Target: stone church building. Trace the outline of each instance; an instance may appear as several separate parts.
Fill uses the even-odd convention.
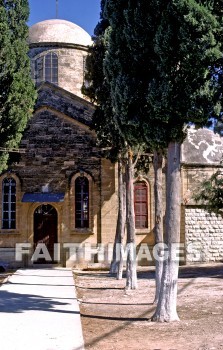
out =
[[[24,134],[15,162],[11,164],[8,170],[0,175],[0,263],[6,263],[10,266],[31,266],[46,260],[51,263],[56,263],[66,266],[86,265],[97,263],[108,265],[115,234],[117,211],[117,166],[104,158],[102,152],[97,145],[96,135],[90,124],[94,108],[81,93],[84,76],[84,69],[88,46],[92,44],[90,36],[82,28],[68,21],[55,19],[40,22],[29,28],[29,55],[31,63],[32,77],[38,90],[38,98],[33,115]],[[184,246],[183,253],[183,263],[206,261],[223,261],[223,222],[221,218],[207,213],[192,201],[191,196],[196,185],[201,179],[210,174],[219,166],[223,148],[222,139],[209,130],[197,130],[191,129],[182,147],[182,200],[181,241]],[[136,233],[137,246],[148,247],[151,252],[154,245],[154,214],[153,175],[152,171],[134,181]],[[145,254],[140,264],[153,264],[152,259],[145,259],[149,256]]]

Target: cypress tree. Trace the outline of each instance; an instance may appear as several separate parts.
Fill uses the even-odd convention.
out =
[[[18,147],[20,141],[28,120],[31,116],[36,96],[35,88],[31,79],[30,62],[27,54],[28,50],[27,40],[28,32],[27,22],[29,15],[29,7],[28,0],[1,0],[0,3],[0,147],[9,150],[9,149]],[[4,152],[0,151],[0,171],[6,169],[9,156],[9,151]]]
[[[131,143],[135,136],[140,144],[143,138],[151,148],[161,150],[167,148],[167,181],[165,237],[169,250],[169,256],[164,264],[161,287],[156,313],[153,317],[153,321],[170,321],[178,319],[176,307],[178,264],[174,256],[174,244],[179,243],[180,233],[180,146],[186,135],[187,128],[191,123],[201,126],[206,125],[210,116],[218,116],[221,109],[219,79],[218,71],[222,57],[222,20],[221,15],[223,6],[217,1],[207,1],[183,0],[167,1],[153,0],[149,2],[144,0],[106,0],[105,13],[111,27],[111,33],[109,40],[104,67],[112,98],[112,106],[117,120],[126,140]]]
[[[149,86],[147,98],[151,107],[153,116],[161,121],[160,126],[165,129],[164,138],[168,148],[167,161],[166,220],[165,225],[166,242],[169,250],[169,256],[164,265],[159,301],[153,319],[155,321],[172,321],[178,319],[176,307],[177,297],[178,262],[176,257],[175,244],[179,243],[180,237],[180,215],[181,195],[180,172],[180,146],[186,134],[187,126],[191,123],[201,126],[207,125],[209,117],[220,113],[218,78],[215,77],[215,67],[222,55],[220,37],[221,27],[213,7],[215,1],[211,2],[188,0],[169,1],[166,7],[162,12],[154,40],[154,50],[157,57],[156,76]]]
[[[222,10],[221,2],[212,0],[203,1],[187,0],[164,1],[154,0],[149,1],[141,0],[108,0],[103,2],[103,19],[107,19],[109,26],[102,38],[107,40],[100,62],[103,64],[102,85],[105,91],[97,85],[96,93],[101,92],[98,111],[98,127],[104,140],[108,139],[111,145],[118,144],[115,138],[117,134],[122,145],[127,145],[130,149],[137,145],[145,142],[150,149],[158,150],[159,154],[168,147],[167,198],[166,242],[170,250],[170,259],[166,261],[163,276],[163,285],[168,287],[163,291],[153,320],[168,321],[178,318],[176,311],[176,286],[178,266],[174,262],[171,256],[172,243],[179,242],[180,206],[180,145],[186,135],[187,126],[192,123],[202,126],[206,124],[210,115],[214,116],[219,114],[221,106],[219,102],[219,98],[221,91],[219,73],[221,66]],[[168,296],[169,300],[164,299]]]
[[[108,150],[105,155],[113,161],[118,159],[120,150],[123,147],[124,141],[119,131],[115,121],[112,117],[113,115],[110,92],[108,83],[104,73],[103,63],[107,49],[107,43],[110,31],[109,21],[104,18],[104,13],[105,0],[101,0],[101,11],[100,20],[95,28],[93,38],[93,45],[89,49],[86,61],[85,82],[82,87],[82,92],[90,98],[91,102],[95,104],[95,111],[93,115],[92,126],[96,132],[99,146]]]
[[[86,70],[85,79],[87,83],[84,84],[81,91],[90,98],[93,103],[95,103],[95,111],[93,117],[93,127],[97,134],[99,145],[109,150],[103,154],[114,162],[118,161],[119,176],[118,187],[119,205],[116,232],[113,253],[113,260],[112,260],[110,272],[113,273],[117,272],[117,277],[118,279],[122,278],[123,261],[122,260],[124,234],[126,218],[126,202],[125,167],[129,162],[126,158],[127,150],[121,129],[120,129],[113,111],[110,92],[110,88],[104,73],[103,64],[105,58],[105,54],[107,50],[107,44],[110,33],[110,28],[108,20],[105,19],[103,14],[104,10],[105,1],[101,0],[101,19],[95,29],[93,39],[94,45],[90,47],[86,62]],[[133,265],[129,264],[127,283],[128,288],[133,286],[130,281],[132,279],[132,275],[130,271]],[[133,251],[130,246],[128,257]],[[134,277],[136,277],[136,271],[135,269]],[[133,287],[136,288],[136,281]],[[132,168],[130,174],[132,177]]]

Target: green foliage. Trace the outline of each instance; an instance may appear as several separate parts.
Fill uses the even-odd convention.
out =
[[[215,212],[218,214],[223,212],[223,179],[222,172],[223,171],[219,170],[213,174],[210,178],[203,181],[196,192],[193,197],[194,198],[196,202],[198,202],[204,206],[207,211],[211,212]]]
[[[211,81],[212,72],[210,68],[214,66],[215,63],[222,55],[220,48],[220,43],[217,42],[215,33],[221,29],[215,17],[208,8],[193,0],[177,0],[179,1],[169,2],[164,12],[154,39],[155,43],[154,49],[157,56],[157,70],[158,76],[155,81],[155,86],[149,85],[148,101],[152,100],[153,108],[153,113],[162,119],[168,126],[168,132],[167,139],[180,141],[184,138],[183,126],[191,122],[201,126],[206,124],[208,118],[214,111],[214,102],[216,87]]]
[[[221,108],[219,101],[219,81],[213,74],[222,55],[222,44],[220,40],[222,28],[216,1],[177,0],[173,1],[117,0],[107,0],[104,15],[108,20],[111,27],[104,64],[105,75],[109,84],[114,116],[128,143],[145,142],[152,148],[165,148],[170,141],[182,142],[186,134],[186,128],[191,122],[201,126],[206,124],[210,115],[218,115]]]
[[[133,148],[140,144],[146,144],[148,149],[165,149],[170,141],[182,142],[186,134],[187,128],[191,123],[201,126],[207,125],[210,117],[217,117],[222,109],[220,97],[222,93],[222,59],[222,6],[221,2],[214,0],[197,1],[193,0],[181,0],[167,1],[153,0],[149,1],[141,0],[102,0],[101,20],[95,30],[94,44],[90,51],[90,55],[87,60],[87,81],[92,82],[82,90],[96,103],[96,111],[94,115],[94,126],[98,135],[101,145],[117,151],[128,145]]]
[[[95,110],[93,118],[92,128],[96,131],[99,145],[105,149],[104,155],[108,157],[113,161],[116,161],[125,141],[119,129],[115,119],[113,116],[113,111],[111,101],[110,89],[107,80],[105,76],[103,67],[105,55],[107,48],[107,40],[109,36],[110,29],[109,22],[104,18],[103,13],[105,0],[101,0],[101,18],[95,29],[93,38],[93,46],[89,47],[89,53],[86,60],[85,82],[82,88],[82,93],[89,97],[91,101],[95,104]]]
[[[36,96],[35,88],[31,79],[30,66],[30,62],[27,54],[28,50],[27,40],[28,32],[28,28],[26,24],[29,14],[29,9],[28,0],[1,0],[0,3],[0,147],[8,149],[18,147],[23,132],[32,113],[33,108]],[[0,152],[0,172],[6,168],[9,155],[8,152]]]

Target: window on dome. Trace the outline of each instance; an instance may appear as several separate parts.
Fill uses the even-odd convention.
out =
[[[58,57],[56,54],[51,52],[44,56],[37,58],[35,62],[35,80],[37,84],[46,81],[53,83],[57,85],[58,83]]]

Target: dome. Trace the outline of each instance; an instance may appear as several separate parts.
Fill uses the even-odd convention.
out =
[[[77,25],[71,22],[65,20],[55,19],[50,19],[52,20],[47,20],[39,22],[35,24],[29,28],[28,44],[53,43],[75,44],[78,45],[87,46],[92,44],[91,38],[89,34],[83,29]]]

